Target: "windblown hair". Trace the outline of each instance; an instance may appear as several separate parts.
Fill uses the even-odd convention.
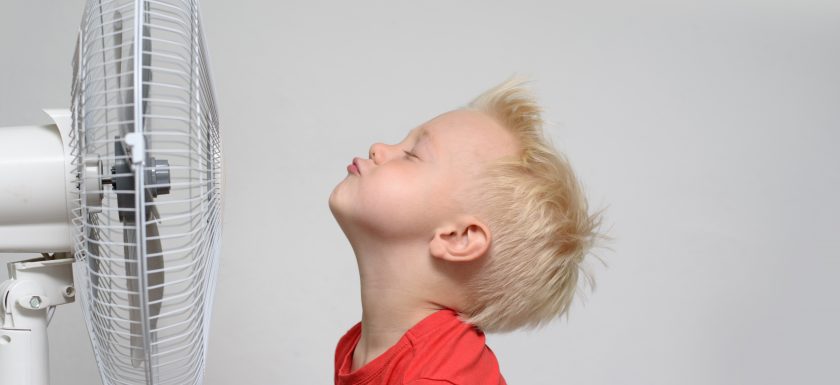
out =
[[[486,223],[492,235],[490,248],[485,262],[466,285],[467,308],[460,310],[462,319],[487,332],[505,332],[523,328],[539,327],[567,313],[577,290],[579,276],[583,275],[590,287],[594,289],[594,281],[581,263],[600,239],[611,238],[598,232],[601,222],[600,213],[589,214],[587,200],[568,161],[543,135],[541,109],[521,78],[514,77],[480,95],[464,108],[479,111],[495,119],[518,140],[520,151],[515,158],[505,157],[488,164],[478,175],[475,183],[466,189],[464,204]]]

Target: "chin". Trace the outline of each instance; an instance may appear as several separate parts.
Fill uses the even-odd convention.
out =
[[[339,210],[338,196],[337,197],[338,186],[332,190],[332,191],[328,199],[328,204],[329,208],[333,215],[334,216],[338,215],[337,214],[337,210]]]
[[[342,185],[340,184],[334,188],[329,197],[328,202],[329,208],[334,218],[336,218],[340,222],[349,216],[353,205],[352,201],[348,201],[349,197],[342,191]]]

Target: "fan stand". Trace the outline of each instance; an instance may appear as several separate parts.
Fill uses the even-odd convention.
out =
[[[0,385],[48,385],[50,381],[49,376],[49,348],[47,335],[48,317],[48,310],[54,311],[54,307],[76,301],[72,267],[74,260],[69,253],[58,253],[50,256],[8,263],[9,279],[0,284]]]

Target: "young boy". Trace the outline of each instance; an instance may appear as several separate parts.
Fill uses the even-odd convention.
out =
[[[329,198],[329,207],[356,254],[361,284],[362,319],[339,340],[335,354],[335,385],[383,384],[426,384],[491,385],[506,384],[493,351],[485,345],[484,332],[502,332],[540,326],[566,312],[575,292],[581,263],[599,236],[600,215],[589,215],[587,201],[569,163],[542,135],[541,109],[519,79],[514,78],[478,96],[466,107],[445,113],[413,129],[403,141],[392,145],[373,143],[366,158],[354,158],[346,178],[336,186]]]

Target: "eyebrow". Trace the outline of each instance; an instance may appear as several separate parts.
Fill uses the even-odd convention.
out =
[[[430,142],[430,146],[432,154],[436,157],[436,151],[434,143],[435,142],[430,133],[425,127],[421,127],[418,131],[416,142],[418,142],[423,139],[426,138]]]
[[[416,130],[416,135],[418,140],[423,138],[425,137],[429,137],[430,135],[428,131],[425,127],[421,127]]]

